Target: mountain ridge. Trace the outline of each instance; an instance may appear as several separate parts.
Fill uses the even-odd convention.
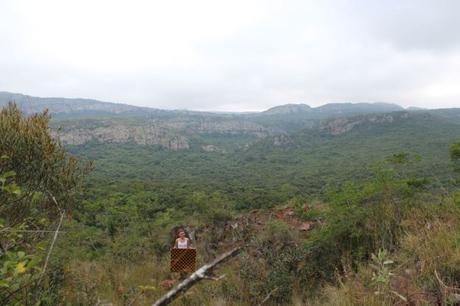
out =
[[[256,115],[274,115],[316,111],[326,112],[332,110],[345,109],[349,111],[352,109],[373,108],[378,111],[385,110],[385,111],[392,110],[393,111],[404,110],[404,108],[396,104],[381,102],[357,102],[329,103],[316,107],[312,107],[304,103],[290,103],[278,105],[259,112],[228,112],[198,111],[183,109],[177,109],[169,110],[152,107],[147,107],[137,106],[125,103],[101,101],[96,99],[86,98],[45,97],[39,97],[18,93],[14,93],[6,91],[0,91],[0,106],[4,106],[9,102],[14,102],[27,114],[42,111],[48,107],[50,114],[71,113],[89,111],[97,111],[118,114],[140,111],[153,112],[195,113],[225,115],[245,115],[249,116]]]
[[[304,130],[317,131],[323,135],[339,136],[364,126],[376,126],[401,122],[408,118],[409,114],[428,114],[437,118],[444,124],[451,123],[460,124],[460,109],[420,110],[412,111],[395,104],[385,103],[332,103],[317,107],[311,107],[306,104],[287,104],[274,107],[262,112],[254,113],[220,113],[179,110],[161,110],[87,99],[43,98],[0,92],[0,107],[5,104],[12,98],[16,98],[18,107],[27,114],[40,111],[47,107],[51,107],[53,135],[67,145],[84,145],[94,143],[130,143],[134,145],[155,146],[172,151],[193,150],[200,147],[203,151],[230,152],[248,146],[267,138],[267,143],[276,147],[287,147],[293,145],[292,136]]]

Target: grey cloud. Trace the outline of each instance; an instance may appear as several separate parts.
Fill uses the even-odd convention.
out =
[[[332,101],[385,101],[427,107],[460,106],[458,97],[460,93],[453,84],[460,81],[460,36],[455,32],[460,26],[460,21],[456,15],[460,8],[460,2],[453,0],[366,1],[362,0],[310,1],[261,1],[266,14],[258,22],[249,23],[236,31],[186,40],[188,36],[167,38],[157,42],[153,38],[136,33],[142,40],[127,39],[128,33],[121,33],[116,37],[121,45],[125,39],[139,43],[128,49],[106,67],[97,65],[79,65],[71,61],[58,60],[37,46],[37,50],[26,48],[30,33],[0,10],[0,90],[15,91],[33,95],[50,96],[84,97],[170,109],[181,108],[208,110],[260,110],[279,104],[303,102],[314,106]],[[181,42],[177,46],[187,46],[186,50],[176,49],[156,55],[138,51],[149,41],[155,41],[155,45],[148,45],[149,52],[163,46],[172,40]],[[105,48],[104,38],[89,46],[81,34],[75,43],[85,46],[85,55],[91,54],[88,50]],[[146,65],[129,67],[133,61]],[[140,33],[148,35],[148,31],[139,28]],[[75,52],[74,57],[83,56]]]
[[[460,27],[460,18],[458,18],[458,12],[460,12],[460,2],[455,0],[410,0],[406,1],[391,0],[387,1],[363,1],[357,11],[361,11],[361,17],[365,20],[363,26],[370,25],[370,33],[380,39],[393,45],[397,48],[415,50],[449,51],[460,46],[460,37],[457,32]],[[355,15],[358,19],[360,16]]]

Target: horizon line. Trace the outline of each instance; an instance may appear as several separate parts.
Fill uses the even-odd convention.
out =
[[[31,95],[23,93],[13,92],[1,90],[0,93],[16,95],[20,95],[28,97],[43,99],[56,99],[79,100],[90,100],[101,103],[117,104],[124,105],[141,108],[147,108],[156,110],[175,111],[205,112],[216,113],[239,113],[243,114],[248,113],[259,113],[264,112],[277,107],[291,105],[304,105],[310,108],[314,109],[323,107],[327,105],[336,104],[381,104],[392,105],[400,107],[405,110],[413,108],[424,110],[451,109],[456,107],[434,108],[413,106],[409,106],[405,107],[397,103],[393,102],[375,101],[371,102],[367,101],[333,101],[324,103],[317,106],[312,106],[304,102],[294,103],[289,103],[279,104],[272,106],[268,108],[256,110],[243,110],[233,111],[206,109],[198,109],[176,108],[160,108],[153,106],[131,104],[124,102],[117,102],[100,100],[96,98],[76,97],[50,96],[45,96]]]

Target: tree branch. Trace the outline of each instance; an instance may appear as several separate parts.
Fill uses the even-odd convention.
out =
[[[52,252],[54,245],[57,239],[58,234],[65,214],[65,211],[62,211],[58,225],[54,233],[53,239],[49,248],[48,253],[42,270],[39,280],[38,278],[37,286],[39,286],[44,275],[46,271],[47,266]]]
[[[446,285],[441,279],[436,269],[434,273],[437,280],[441,288],[440,289],[442,296],[442,300],[445,301],[449,299],[450,299],[456,303],[460,302],[460,294],[457,293],[460,292],[460,288],[451,287]]]
[[[271,298],[272,294],[278,290],[278,287],[276,287],[271,291],[270,291],[266,297],[260,302],[258,306],[262,306],[264,304]]]
[[[460,288],[452,287],[446,285],[441,279],[436,269],[434,272],[435,276],[439,283],[441,287],[447,290],[458,292],[460,292]]]
[[[167,305],[175,299],[182,293],[186,291],[198,282],[204,279],[209,279],[209,276],[206,274],[218,265],[231,258],[237,255],[241,251],[242,247],[237,247],[219,256],[215,260],[210,263],[203,266],[192,274],[178,285],[172,289],[166,294],[155,302],[152,306],[162,306]],[[212,278],[217,281],[223,277],[219,277],[217,278]]]

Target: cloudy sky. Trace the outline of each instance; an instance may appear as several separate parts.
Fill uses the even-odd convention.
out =
[[[282,0],[278,1],[262,0],[183,0],[125,0],[0,0],[0,90],[43,96],[82,97],[169,109],[182,108],[201,110],[237,111],[260,110],[276,105],[290,103],[305,103],[316,106],[330,102],[386,101],[405,106],[436,107],[460,107],[460,1],[454,0],[336,0],[332,1]]]

